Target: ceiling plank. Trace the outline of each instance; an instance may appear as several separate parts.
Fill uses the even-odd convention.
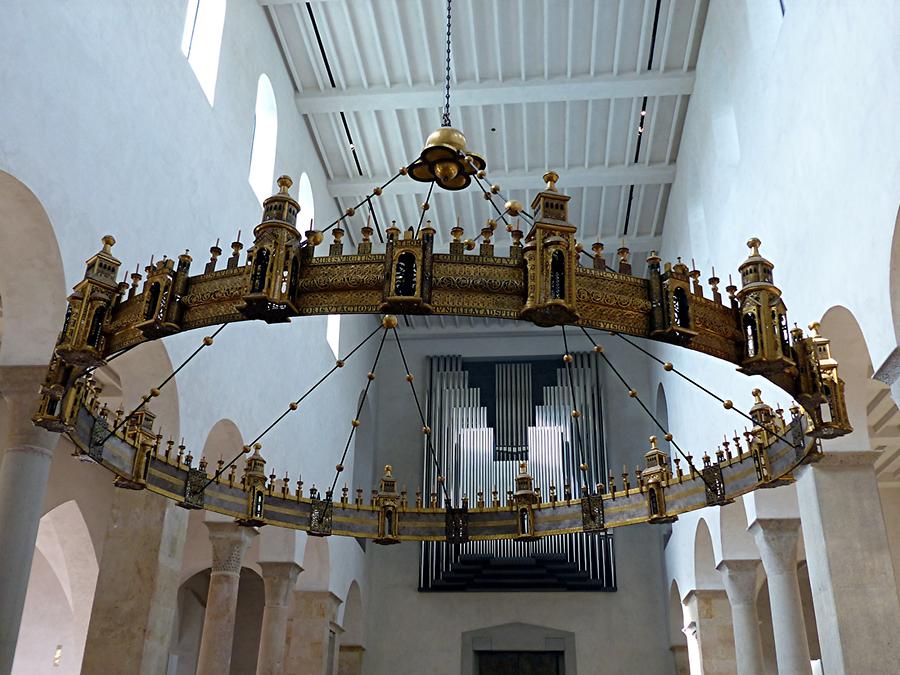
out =
[[[560,186],[564,191],[569,188],[629,185],[666,184],[674,182],[676,169],[675,164],[650,166],[632,165],[606,168],[574,169],[565,170],[561,175]],[[344,196],[361,197],[371,192],[373,185],[380,185],[388,181],[391,176],[376,176],[363,178],[335,179],[328,182],[328,188],[331,195],[335,197]],[[527,189],[543,185],[540,173],[508,172],[491,171],[489,177],[491,181],[500,185],[503,191]],[[422,183],[410,180],[397,180],[387,189],[394,194],[414,194],[423,191]]]
[[[582,101],[669,95],[682,95],[691,93],[694,83],[694,73],[654,73],[635,75],[584,77],[562,79],[471,83],[458,84],[453,91],[453,104],[462,107],[496,105],[542,101]],[[411,86],[373,87],[367,89],[355,87],[334,91],[305,93],[296,97],[297,107],[303,114],[320,114],[357,111],[441,108],[443,93],[431,85],[416,85]]]

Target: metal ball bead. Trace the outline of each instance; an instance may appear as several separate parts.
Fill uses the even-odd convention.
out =
[[[368,381],[369,379],[371,381],[375,379],[375,373],[371,372],[370,371],[367,375]]]
[[[206,346],[211,346],[213,343],[213,337],[209,336],[207,336],[203,338],[203,344]]]
[[[442,475],[438,475],[436,479],[437,483],[441,484],[444,482],[444,478]]]
[[[600,345],[596,345],[593,347],[593,351],[596,353],[602,353],[603,351],[603,347]]]
[[[586,463],[581,463],[579,467],[581,471],[586,473],[587,472],[589,467],[588,466]]]
[[[242,448],[242,452],[245,454],[249,454],[251,451],[251,447],[248,445],[244,445]]]
[[[428,425],[422,427],[423,434],[428,435],[431,433],[431,429]]]
[[[672,371],[673,367],[672,363],[666,361],[663,365],[664,370],[667,371]]]
[[[430,206],[429,202],[423,202],[421,206],[422,210],[425,211],[429,210]]]
[[[667,433],[664,435],[664,439],[669,442],[673,441],[673,437],[671,433]]]
[[[360,421],[357,419],[353,419],[351,422],[352,427],[354,427],[355,428],[360,426]]]
[[[343,471],[344,470],[344,466],[342,464],[338,463],[336,466],[336,471],[339,473]]]
[[[375,187],[373,190],[373,194],[376,196],[381,196],[383,191],[381,187]]]
[[[406,375],[405,378],[407,382],[413,382],[414,378],[414,376],[410,373]]]
[[[297,403],[295,402],[291,402],[289,405],[290,410],[292,411],[296,411],[298,408],[299,407]]]
[[[342,368],[345,364],[345,362],[341,359],[337,359],[335,363],[336,367],[338,368]]]
[[[629,389],[628,395],[633,398],[636,398],[638,395],[637,391],[632,389],[630,391]]]
[[[490,193],[486,192],[484,193],[483,194],[483,198],[486,200],[490,200],[491,198],[491,197]]]
[[[384,328],[391,329],[395,328],[398,324],[397,317],[393,315],[385,315],[382,320],[382,324]]]
[[[577,410],[573,410],[570,415],[574,418],[580,418],[581,414],[581,412]]]
[[[497,184],[491,184],[490,189],[491,193],[495,194],[499,194],[501,187]]]
[[[158,397],[161,393],[159,389],[155,387],[150,389],[150,396],[153,397]]]
[[[477,178],[484,179],[487,173],[483,170],[478,170],[476,173]]]
[[[567,363],[571,363],[573,361],[573,357],[569,354],[565,354],[563,357],[563,361]]]
[[[348,207],[345,212],[347,216],[348,216],[352,217],[355,213],[355,209],[352,207]]]
[[[408,169],[405,167],[401,167],[398,171],[399,175],[405,176],[408,172]]]
[[[730,400],[725,400],[723,403],[723,407],[726,409],[732,409],[733,407],[733,402]]]

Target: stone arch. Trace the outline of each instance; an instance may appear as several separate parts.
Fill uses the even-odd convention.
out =
[[[710,528],[705,518],[699,518],[695,532],[694,543],[694,567],[695,589],[718,589],[722,587],[720,578],[716,569],[715,556]]]
[[[831,340],[832,353],[839,365],[839,374],[845,383],[845,396],[849,418],[854,431],[846,436],[828,442],[825,446],[826,451],[830,448],[837,449],[843,447],[856,450],[869,447],[868,426],[867,420],[868,388],[867,382],[873,376],[873,368],[867,343],[863,333],[853,313],[844,306],[836,305],[827,310],[821,320],[821,334]]]
[[[244,444],[242,435],[236,424],[228,418],[223,418],[214,424],[208,434],[202,450],[202,454],[214,469],[216,462],[220,457],[227,462],[240,452]]]
[[[3,331],[0,346],[0,362],[4,365],[23,365],[42,364],[48,361],[61,326],[66,304],[66,287],[64,269],[54,229],[42,204],[30,189],[11,174],[0,171],[0,249],[7,253],[0,268],[0,295],[3,301]]]
[[[304,571],[299,577],[298,589],[305,590],[325,591],[329,589],[331,574],[329,538],[325,537],[307,536],[304,550],[302,566]]]
[[[177,600],[176,619],[172,636],[170,662],[174,662],[174,675],[191,675],[195,673],[203,628],[209,585],[210,569],[206,568],[192,575],[179,588]],[[262,615],[265,602],[264,583],[260,575],[249,567],[241,567],[231,661],[231,673],[256,673],[257,651],[261,629]]]
[[[69,500],[55,507],[41,518],[36,541],[36,548],[26,598],[13,670],[14,675],[42,672],[58,658],[60,664],[54,667],[54,672],[79,674],[85,644],[99,569],[97,558],[89,530],[79,506],[75,500]]]
[[[719,508],[719,535],[720,539],[719,546],[723,560],[755,560],[760,558],[754,539],[748,531],[748,524],[747,515],[743,498],[739,498],[732,503]]]
[[[343,619],[342,626],[344,630],[342,637],[342,644],[363,646],[364,642],[364,621],[362,600],[360,588],[358,583],[355,579],[349,586],[343,605]]]
[[[670,648],[674,663],[674,667],[676,675],[688,675],[690,671],[687,639],[683,629],[684,623],[684,614],[682,600],[677,581],[672,580],[670,587],[669,600],[667,604]]]

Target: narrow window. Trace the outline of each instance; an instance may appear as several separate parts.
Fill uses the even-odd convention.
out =
[[[417,272],[415,255],[408,251],[398,255],[396,266],[395,281],[395,294],[399,296],[414,296],[416,292],[416,276]]]
[[[550,291],[551,299],[564,299],[565,295],[565,261],[563,251],[557,250],[552,254],[550,276]]]
[[[689,328],[690,324],[688,310],[688,303],[685,291],[682,287],[675,287],[673,294],[673,319],[675,325],[684,328]]]
[[[782,351],[785,356],[789,356],[791,354],[790,343],[790,335],[786,315],[779,312],[777,314],[777,323],[779,330],[782,346]]]
[[[520,528],[520,534],[525,535],[529,533],[529,522],[528,513],[527,509],[521,509],[520,512],[519,524]]]
[[[265,248],[261,248],[256,254],[254,261],[254,265],[251,280],[251,293],[260,293],[264,290],[269,259],[269,251]]]
[[[299,282],[299,263],[297,257],[293,256],[291,261],[289,286],[288,291],[289,297],[292,301],[296,298]]]
[[[144,319],[149,321],[154,317],[159,300],[160,294],[160,284],[156,282],[151,285],[150,287]]]
[[[655,516],[659,514],[658,497],[655,489],[651,489],[649,493],[649,505],[650,515]]]
[[[63,342],[66,338],[72,314],[72,308],[71,304],[67,304],[67,309],[65,315],[64,323],[58,340],[58,344]]]
[[[250,165],[248,180],[260,204],[272,193],[272,188],[276,154],[277,126],[277,112],[274,91],[267,75],[261,74],[258,81],[253,130]]]
[[[394,532],[393,520],[394,516],[394,510],[388,509],[385,513],[385,536],[393,536]]]
[[[94,312],[87,339],[87,345],[94,348],[98,347],[101,340],[103,323],[105,318],[106,311],[106,307],[100,307]]]
[[[753,314],[749,313],[744,315],[743,323],[744,327],[746,350],[746,356],[751,359],[757,355],[759,347],[758,342],[757,327],[755,318]]]
[[[188,0],[181,48],[210,104],[213,106],[226,8],[226,0]]]
[[[330,315],[327,317],[326,334],[326,340],[335,358],[339,358],[340,323],[341,315]]]

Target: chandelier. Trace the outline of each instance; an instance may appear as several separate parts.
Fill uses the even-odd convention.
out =
[[[368,538],[385,545],[405,540],[460,542],[504,538],[526,541],[553,534],[591,532],[642,522],[672,522],[679,514],[712,505],[723,505],[752,490],[789,481],[795,466],[820,458],[819,440],[851,432],[842,383],[827,340],[813,323],[809,334],[788,325],[786,306],[773,279],[774,264],[761,255],[759,239],[749,240],[750,255],[738,268],[741,287],[729,282],[724,299],[716,276],[709,277],[709,296],[700,283],[701,272],[680,262],[664,264],[654,251],[647,259],[647,278],[633,276],[627,247],[619,248],[616,269],[607,266],[600,241],[585,251],[569,218],[569,196],[558,190],[559,175],[549,170],[529,212],[487,181],[485,159],[468,150],[465,136],[450,125],[450,15],[448,2],[447,65],[442,126],[429,136],[420,155],[324,229],[297,230],[300,205],[290,194],[291,178],[280,176],[277,193],[266,199],[248,251],[237,241],[223,268],[218,245],[201,272],[192,275],[189,253],[163,259],[131,275],[131,283],[117,280],[121,262],[113,256],[114,237],[106,236],[69,298],[65,319],[48,370],[34,423],[70,437],[78,455],[115,473],[117,487],[149,490],[191,509],[207,509],[228,515],[247,526],[276,525],[323,536],[332,534]],[[579,485],[552,485],[541,495],[524,460],[515,467],[514,488],[504,496],[484,485],[475,502],[449,492],[403,349],[397,315],[469,316],[523,321],[560,331],[562,364],[570,376],[571,419],[581,459]],[[215,468],[157,432],[150,401],[231,322],[254,320],[276,323],[325,314],[380,314],[380,324],[296,399],[231,461],[219,460]],[[437,491],[410,497],[387,466],[368,503],[361,488],[335,490],[388,336],[399,351],[424,440],[437,475]],[[320,490],[267,471],[261,443],[264,435],[303,404],[313,391],[371,340],[380,341],[330,487]],[[671,459],[651,436],[642,466],[590,485],[572,377],[572,339],[586,340],[678,455]],[[598,330],[622,340],[672,374],[697,386],[753,426],[697,460],[682,449],[604,352]],[[135,346],[170,335],[215,326],[194,352],[129,412],[108,410],[93,372]],[[732,362],[743,374],[764,376],[795,399],[787,414],[766,404],[754,389],[754,405],[746,413],[645,349],[634,337],[667,343]],[[356,251],[346,251],[343,237],[357,210],[402,177],[430,184],[417,227],[387,227],[384,249],[375,251],[369,224],[360,227]],[[471,240],[457,222],[446,251],[435,250],[435,228],[424,218],[434,186],[453,192],[476,185],[496,216]],[[505,223],[512,240],[507,255],[497,254],[492,240],[498,220]],[[332,239],[323,255],[316,252],[329,232]],[[528,232],[518,229],[519,216],[529,224]],[[239,478],[237,461],[247,458]]]

